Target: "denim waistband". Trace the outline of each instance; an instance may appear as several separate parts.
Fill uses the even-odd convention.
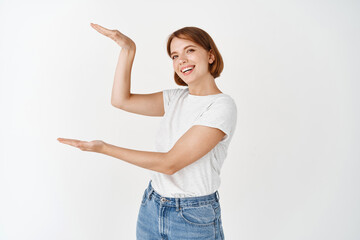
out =
[[[172,207],[176,207],[177,209],[185,207],[194,207],[204,205],[215,202],[219,202],[219,196],[218,191],[214,192],[213,194],[202,196],[194,197],[176,198],[164,197],[162,196],[154,190],[152,186],[150,180],[147,190],[147,197],[148,199],[155,198],[153,199],[164,206]]]

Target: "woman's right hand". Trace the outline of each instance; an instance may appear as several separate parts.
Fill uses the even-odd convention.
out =
[[[97,24],[95,24],[91,23],[90,25],[97,31],[105,36],[110,38],[116,42],[121,48],[131,50],[135,50],[136,48],[134,41],[133,41],[128,37],[117,30],[111,30],[103,27]]]

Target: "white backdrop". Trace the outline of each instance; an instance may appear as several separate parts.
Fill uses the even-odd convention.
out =
[[[0,137],[0,240],[96,240],[135,239],[136,220],[142,194],[149,180],[149,171],[129,164],[118,159],[95,153],[87,152],[59,143],[56,137],[73,138],[87,141],[99,139],[118,146],[145,151],[154,151],[154,136],[161,118],[137,115],[114,108],[110,104],[112,84],[120,48],[112,41],[91,28],[90,22],[121,31],[135,41],[137,48],[132,75],[132,93],[149,93],[175,87],[171,60],[166,53],[166,41],[169,34],[185,26],[196,26],[202,28],[212,36],[224,58],[225,67],[221,77],[216,80],[220,89],[234,98],[238,108],[237,129],[222,170],[222,184],[219,190],[221,199],[223,225],[226,239],[235,240],[320,240],[360,240],[360,176],[360,128],[359,70],[360,50],[359,18],[360,3],[356,1],[283,0],[263,1],[187,1],[69,1],[0,1]]]

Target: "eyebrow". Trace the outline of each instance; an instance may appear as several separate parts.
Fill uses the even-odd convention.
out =
[[[189,45],[183,48],[185,49],[191,47],[195,47],[195,48],[197,47],[193,45]],[[175,50],[173,53],[172,51],[170,55],[174,55],[172,54],[177,53]]]

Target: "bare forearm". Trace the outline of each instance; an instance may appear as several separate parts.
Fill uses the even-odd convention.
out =
[[[123,48],[119,55],[114,80],[112,92],[111,102],[113,105],[120,106],[124,101],[130,97],[131,93],[131,73],[133,62],[135,57],[136,49],[135,47],[127,49]]]
[[[142,151],[135,150],[129,149],[124,148],[105,143],[102,149],[99,153],[105,154],[122,160],[137,166],[155,171],[167,174],[171,174],[169,165],[167,159],[167,153],[156,152]]]

